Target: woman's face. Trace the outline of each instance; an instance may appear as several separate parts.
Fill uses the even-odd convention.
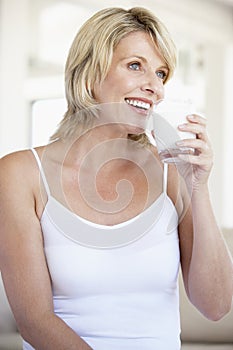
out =
[[[138,31],[129,34],[122,39],[114,50],[113,57],[109,72],[103,82],[94,86],[94,96],[98,103],[103,103],[120,102],[128,105],[133,111],[143,115],[147,115],[157,101],[164,97],[164,82],[168,73],[168,69],[151,38],[148,33],[142,31]]]

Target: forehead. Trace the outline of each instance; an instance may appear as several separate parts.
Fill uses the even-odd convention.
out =
[[[159,63],[164,64],[164,60],[155,43],[149,34],[145,32],[141,31],[136,31],[131,33],[130,33],[123,37],[119,42],[115,49],[114,48],[113,59],[118,60],[122,60],[133,56],[137,57],[141,57],[148,61],[155,61]]]

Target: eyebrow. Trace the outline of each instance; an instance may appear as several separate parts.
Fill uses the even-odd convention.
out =
[[[136,55],[129,55],[131,56],[122,57],[121,60],[124,60],[132,58],[139,59],[143,61],[146,61],[145,57]]]
[[[147,62],[146,58],[142,56],[136,55],[129,55],[131,56],[124,57],[119,60],[124,60],[132,58],[133,60],[133,58],[143,60],[141,61]],[[159,69],[164,69],[169,70],[168,66],[166,65],[162,65],[157,68]]]

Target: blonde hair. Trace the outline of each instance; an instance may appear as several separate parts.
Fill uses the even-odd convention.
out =
[[[171,37],[163,23],[152,13],[145,8],[135,7],[128,10],[120,8],[107,8],[99,11],[86,21],[80,29],[73,41],[68,56],[65,68],[65,86],[67,105],[67,110],[55,133],[51,136],[50,140],[63,139],[73,135],[77,128],[85,127],[90,121],[90,113],[85,113],[85,110],[96,105],[97,103],[93,96],[93,88],[95,83],[100,83],[105,79],[110,67],[114,50],[121,39],[128,34],[137,31],[143,31],[149,33],[152,39],[155,43],[168,68],[168,74],[166,81],[172,76],[176,65],[176,49]],[[145,133],[140,136],[131,138],[143,143],[147,143]]]

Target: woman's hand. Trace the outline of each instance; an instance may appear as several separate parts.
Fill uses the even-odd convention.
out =
[[[187,139],[176,142],[179,147],[190,147],[194,149],[194,153],[187,155],[179,155],[179,158],[185,162],[178,166],[178,169],[186,180],[190,179],[190,174],[192,178],[192,191],[200,187],[198,186],[207,184],[210,173],[213,163],[213,154],[211,144],[207,133],[206,124],[206,119],[200,115],[194,114],[186,117],[188,122],[179,126],[179,130],[184,131],[191,132],[196,134],[196,139]],[[193,165],[190,167],[189,165]]]

